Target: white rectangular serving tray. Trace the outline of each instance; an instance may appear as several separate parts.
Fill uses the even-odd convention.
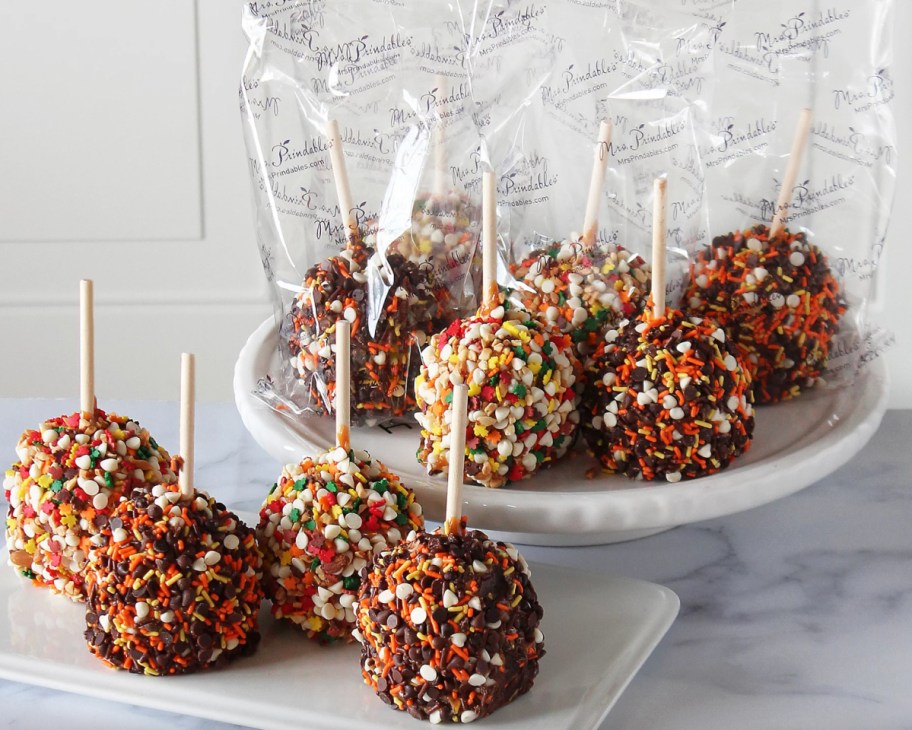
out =
[[[0,551],[0,606],[7,608],[0,619],[0,677],[80,694],[269,730],[306,727],[350,730],[422,727],[418,721],[383,704],[361,680],[358,645],[319,646],[291,628],[273,621],[264,607],[261,617],[262,641],[256,655],[238,660],[222,670],[175,677],[147,677],[110,669],[90,654],[83,639],[85,607],[37,587],[13,573],[3,547]],[[680,606],[677,595],[665,587],[641,581],[532,564],[532,578],[545,612],[542,625],[546,651],[533,689],[520,699],[477,723],[488,728],[535,730],[596,728],[674,621]]]

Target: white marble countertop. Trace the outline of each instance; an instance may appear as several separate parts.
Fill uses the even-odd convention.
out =
[[[681,598],[681,615],[604,722],[603,730],[681,730],[777,728],[879,729],[912,727],[912,451],[912,411],[889,412],[875,437],[855,462],[788,499],[736,515],[684,527],[636,542],[589,548],[523,548],[529,560],[639,578],[670,586]],[[197,483],[233,508],[255,511],[268,484],[278,476],[279,467],[248,437],[232,404],[203,404],[197,412]],[[0,727],[133,728],[227,728],[231,726],[0,680]],[[20,432],[48,417],[76,409],[74,401],[0,400],[0,439],[6,464]],[[136,417],[171,451],[177,447],[177,406],[171,402],[108,403],[104,407]]]

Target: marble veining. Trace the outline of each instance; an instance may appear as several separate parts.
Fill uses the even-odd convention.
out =
[[[575,548],[523,548],[529,560],[639,578],[670,586],[680,596],[683,608],[677,621],[603,723],[603,730],[799,729],[912,728],[912,499],[912,411],[892,411],[860,457],[797,495],[743,513],[683,527],[639,541],[608,546]],[[254,511],[281,469],[248,437],[232,404],[201,404],[197,417],[197,483],[233,508]],[[104,727],[200,729],[232,726],[0,680],[0,728],[38,725],[76,730]],[[75,402],[40,400],[0,400],[0,448],[3,464],[12,461],[14,443],[23,428],[75,408]],[[141,421],[167,449],[177,449],[177,406],[172,402],[104,403]]]

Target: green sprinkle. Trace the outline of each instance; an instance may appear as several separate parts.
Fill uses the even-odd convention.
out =
[[[395,522],[400,525],[405,525],[408,520],[407,515],[403,513],[399,513],[395,518]]]
[[[311,570],[315,570],[319,567],[321,562],[319,558],[319,557],[312,559],[311,566]]]
[[[548,355],[552,354],[553,348],[553,344],[549,341],[545,341],[542,346],[542,351]]]
[[[520,398],[524,398],[527,394],[527,389],[525,385],[521,382],[518,381],[511,387],[510,392],[516,395]]]
[[[540,451],[532,451],[532,453],[535,457],[538,463],[541,463],[544,459],[544,453]]]
[[[325,487],[329,492],[334,493],[338,493],[338,487],[334,481],[330,481],[326,483]]]
[[[517,436],[525,432],[526,429],[520,421],[515,421],[514,426],[515,432]]]
[[[449,404],[450,403],[452,403],[453,395],[453,391],[449,391],[445,397],[445,402]]]
[[[50,488],[52,492],[56,493],[61,491],[63,487],[63,482],[59,480],[54,480],[52,483]]]
[[[36,578],[36,574],[30,569],[25,569],[21,571],[21,573],[24,577],[31,580]]]
[[[152,448],[156,450],[160,449],[159,448],[159,445],[157,443],[155,439],[150,436],[149,439],[149,443]]]
[[[311,530],[315,529],[316,525],[315,520],[311,519],[309,520],[303,524],[304,528]]]
[[[114,483],[113,477],[110,472],[104,472],[104,479],[105,483],[109,488],[113,487]]]
[[[270,496],[273,492],[275,492],[278,486],[277,483],[274,483],[270,489],[269,492]]]
[[[359,576],[354,574],[343,578],[343,588],[350,590],[355,590],[359,588],[361,582]]]
[[[301,512],[298,508],[294,508],[289,512],[289,517],[294,524],[299,521],[301,516]]]
[[[400,510],[406,509],[407,503],[407,498],[404,493],[400,493],[397,498],[397,504]]]
[[[381,494],[385,493],[388,489],[389,485],[388,479],[384,478],[372,483],[372,488],[377,492]]]

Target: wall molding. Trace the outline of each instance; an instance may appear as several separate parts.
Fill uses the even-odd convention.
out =
[[[224,292],[209,292],[193,295],[182,293],[169,294],[165,292],[159,292],[154,295],[144,292],[128,300],[109,295],[95,297],[94,304],[97,309],[112,308],[167,307],[171,308],[189,306],[197,307],[252,306],[271,306],[271,300],[267,293],[242,292],[229,295]],[[0,295],[0,309],[73,308],[79,305],[78,293],[74,284],[74,295],[32,296],[27,297],[4,295]]]

